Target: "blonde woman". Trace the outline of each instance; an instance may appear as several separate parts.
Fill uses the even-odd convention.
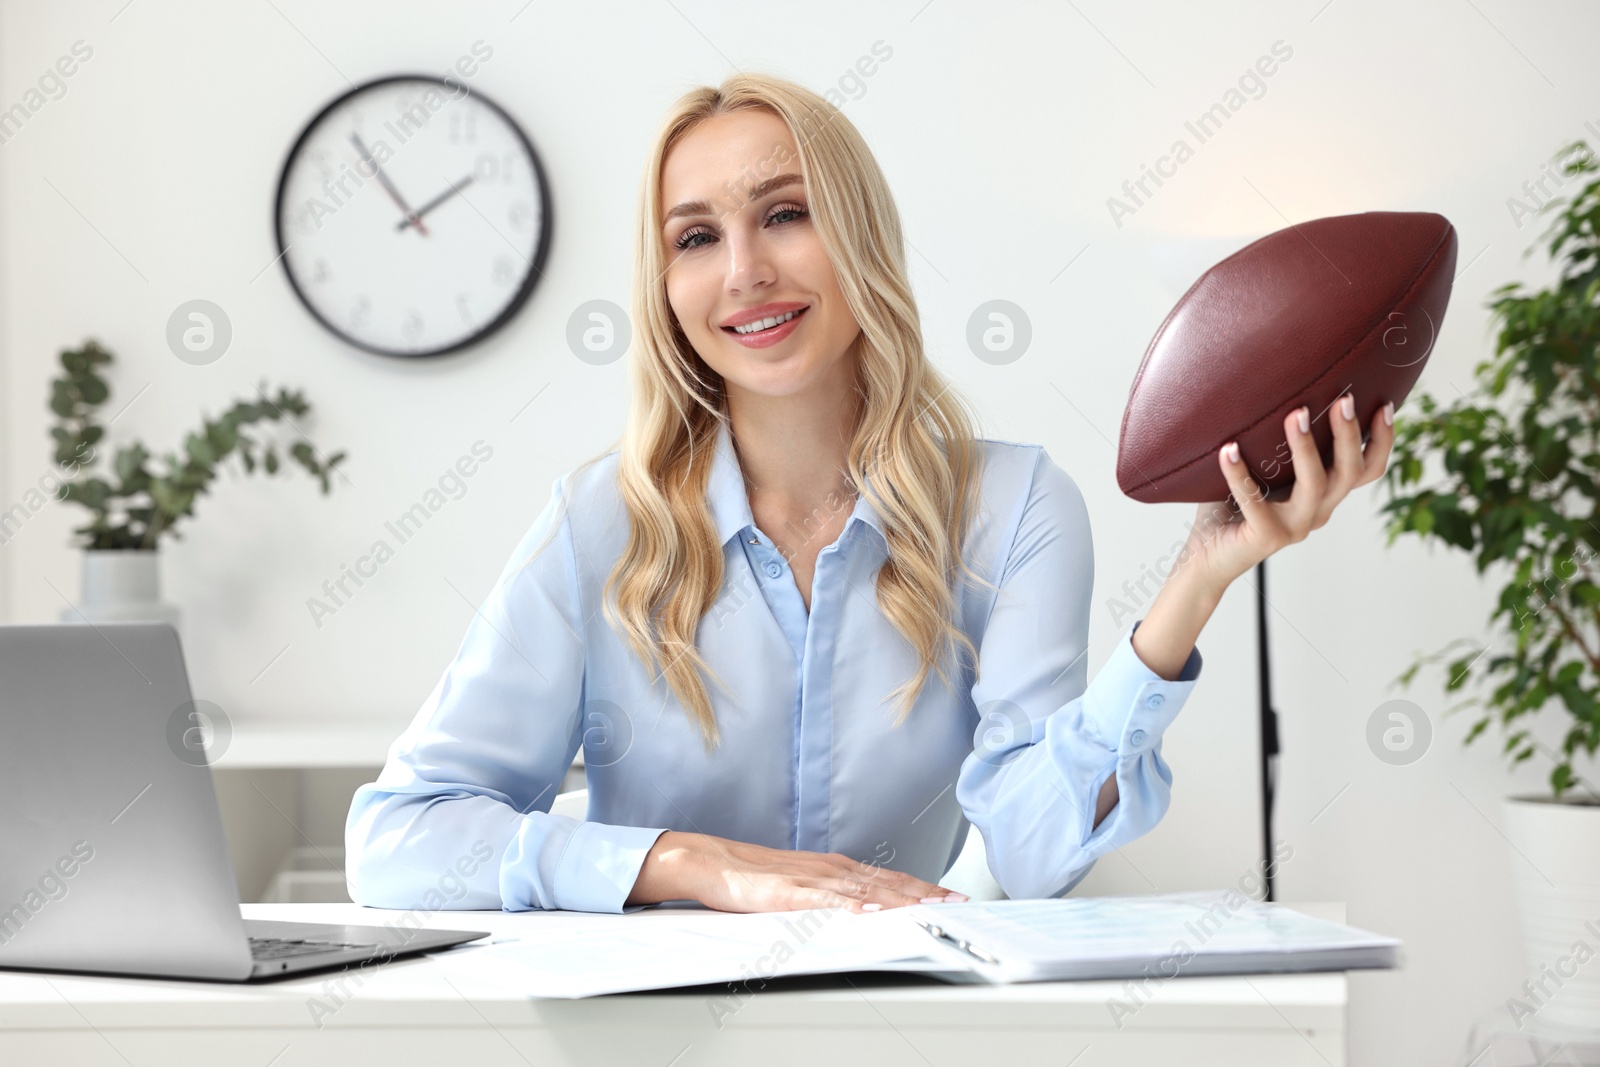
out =
[[[355,902],[391,908],[621,911],[674,899],[734,912],[840,907],[861,911],[961,898],[939,884],[976,825],[996,883],[1010,897],[1060,896],[1082,879],[1099,856],[1151,830],[1169,806],[1171,776],[1160,743],[1202,668],[1195,641],[1230,581],[1321,525],[1346,493],[1381,476],[1393,442],[1390,409],[1374,420],[1365,450],[1347,398],[1332,407],[1337,461],[1325,472],[1299,410],[1284,422],[1298,481],[1287,502],[1262,500],[1234,446],[1216,456],[1240,506],[1202,505],[1187,544],[1143,618],[1128,627],[1091,683],[1086,667],[1093,569],[1090,523],[1079,487],[1039,446],[976,438],[968,415],[925,355],[897,210],[879,167],[855,127],[819,95],[779,78],[744,73],[680,98],[658,132],[641,185],[634,278],[631,412],[619,447],[563,476],[377,781],[356,791],[346,826],[349,889]],[[586,820],[549,814],[554,794],[581,746],[590,794]]]

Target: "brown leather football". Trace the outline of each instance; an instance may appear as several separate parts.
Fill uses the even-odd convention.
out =
[[[1171,310],[1149,346],[1132,385],[1121,428],[1116,476],[1123,493],[1143,502],[1205,502],[1226,499],[1230,490],[1216,459],[1220,446],[1237,439],[1245,465],[1275,500],[1287,496],[1293,482],[1292,454],[1282,426],[1287,415],[1302,404],[1310,407],[1313,435],[1326,468],[1334,461],[1330,404],[1351,390],[1365,441],[1373,417],[1388,400],[1398,409],[1414,385],[1435,342],[1451,292],[1457,253],[1457,233],[1449,221],[1436,213],[1377,211],[1312,220],[1266,235],[1208,269]]]

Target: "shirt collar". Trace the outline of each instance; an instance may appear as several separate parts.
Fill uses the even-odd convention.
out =
[[[730,539],[754,523],[742,472],[726,420],[719,420],[717,441],[707,485],[707,497],[720,545],[725,546]],[[853,510],[845,526],[846,533],[859,521],[878,531],[886,546],[881,517],[863,493],[858,496]]]

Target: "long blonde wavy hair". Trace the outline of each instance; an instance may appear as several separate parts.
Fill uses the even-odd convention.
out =
[[[926,358],[917,310],[907,278],[901,222],[884,175],[857,129],[836,107],[803,86],[766,74],[743,73],[685,93],[669,110],[656,135],[640,186],[631,303],[633,322],[630,413],[620,442],[619,487],[630,517],[630,537],[605,586],[602,602],[606,618],[672,690],[700,730],[709,752],[721,741],[702,673],[728,692],[695,646],[698,626],[718,598],[724,579],[724,558],[706,500],[708,478],[720,424],[729,421],[722,378],[691,347],[668,302],[660,198],[663,163],[678,140],[711,116],[762,109],[784,121],[794,139],[812,221],[861,332],[854,345],[861,414],[843,472],[882,517],[889,553],[876,578],[877,605],[920,658],[916,675],[887,695],[901,703],[893,725],[903,722],[933,671],[947,687],[946,655],[962,648],[977,671],[977,649],[954,621],[956,575],[993,588],[964,561],[963,547],[981,483],[982,455],[965,404]]]

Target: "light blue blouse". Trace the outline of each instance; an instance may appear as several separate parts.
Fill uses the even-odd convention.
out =
[[[390,751],[379,779],[356,790],[346,824],[348,888],[354,902],[382,908],[622,911],[648,849],[664,829],[704,833],[777,848],[840,853],[937,883],[963,849],[970,822],[982,831],[992,876],[1010,898],[1060,896],[1083,878],[1099,856],[1151,830],[1169,806],[1171,774],[1161,755],[1161,738],[1197,680],[1203,660],[1196,647],[1177,681],[1162,680],[1133,651],[1131,623],[1090,683],[1086,663],[1094,567],[1090,525],[1083,495],[1041,447],[986,439],[980,510],[966,548],[966,562],[1000,591],[960,584],[956,620],[980,650],[978,679],[966,668],[953,692],[932,675],[905,722],[895,728],[889,692],[915,672],[915,653],[877,608],[873,578],[888,554],[880,516],[862,494],[839,537],[817,555],[809,614],[785,558],[754,522],[729,431],[722,427],[712,459],[707,504],[725,555],[726,583],[700,626],[697,647],[732,693],[707,683],[723,742],[711,755],[674,695],[611,629],[599,607],[601,590],[627,539],[628,519],[615,482],[617,453],[556,480],[551,499],[517,547],[435,688]],[[589,793],[587,820],[549,814],[553,798],[581,745]],[[1120,799],[1097,828],[1093,823],[1096,796],[1113,773]],[[555,533],[550,545],[527,568],[520,565]],[[790,529],[784,543],[803,541],[807,531]]]

